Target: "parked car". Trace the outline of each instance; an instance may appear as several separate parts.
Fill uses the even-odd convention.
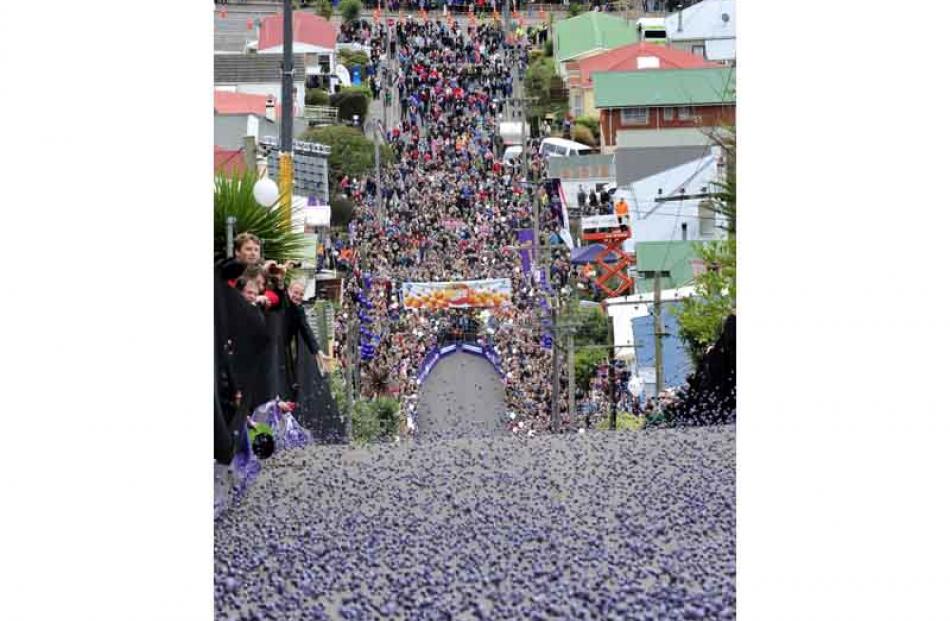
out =
[[[581,143],[559,138],[550,137],[552,138],[545,138],[541,143],[540,150],[542,157],[564,157],[578,155],[589,155],[594,152],[592,148]]]

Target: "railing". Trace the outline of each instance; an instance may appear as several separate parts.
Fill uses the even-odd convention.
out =
[[[326,124],[335,124],[338,119],[338,108],[331,106],[326,106],[308,105],[304,107],[304,119]]]

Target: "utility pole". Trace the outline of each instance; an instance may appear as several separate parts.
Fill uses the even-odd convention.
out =
[[[616,396],[616,382],[614,362],[615,356],[613,324],[612,320],[608,320],[608,378],[609,388],[608,393],[610,401],[610,406],[609,429],[615,431],[617,427]]]
[[[552,319],[552,326],[554,341],[552,349],[553,359],[552,394],[552,408],[551,415],[552,431],[557,434],[560,430],[560,371],[558,345],[559,338],[557,320],[557,295],[555,295],[551,305]]]
[[[571,421],[574,421],[576,412],[575,395],[576,388],[575,387],[574,332],[574,328],[572,325],[567,331],[567,354],[568,376],[568,414]]]
[[[293,126],[294,108],[293,85],[294,68],[293,53],[293,9],[291,0],[283,0],[283,58],[282,67],[281,122],[279,164],[278,172],[281,214],[288,224],[292,217],[293,167]]]
[[[347,403],[347,415],[344,422],[346,435],[347,439],[352,439],[352,422],[354,403],[353,369],[352,368],[354,363],[352,353],[352,346],[353,320],[348,318],[346,341],[345,349],[343,353],[345,368],[344,378]]]
[[[380,163],[380,138],[379,134],[381,130],[375,123],[373,128],[374,142],[375,174],[376,192],[376,208],[381,220],[383,211],[382,204],[381,168]],[[385,105],[384,107],[384,115],[385,113]]]
[[[655,346],[655,395],[658,398],[663,388],[663,346],[662,337],[664,336],[661,312],[661,290],[660,269],[654,272],[654,294],[653,315]]]

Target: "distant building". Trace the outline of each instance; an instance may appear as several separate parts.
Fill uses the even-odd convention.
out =
[[[710,143],[703,129],[735,123],[735,73],[733,68],[686,69],[593,73],[595,107],[600,111],[601,152],[611,152],[618,147],[658,147],[704,145]]]
[[[670,14],[666,19],[666,27],[667,37],[673,46],[687,51],[711,61],[734,65],[736,61],[735,29],[736,25],[734,0],[705,0],[680,11]]]
[[[278,105],[282,105],[281,96],[281,71],[282,59],[280,55],[268,54],[264,55],[219,53],[214,55],[214,91],[228,91],[237,93],[273,96]],[[301,116],[304,112],[306,75],[302,55],[296,54],[293,80],[294,116]]]
[[[726,217],[716,213],[707,195],[715,191],[715,183],[723,177],[719,148],[703,146],[632,149],[621,149],[615,152],[615,163],[617,188],[614,200],[622,198],[628,203],[633,237],[625,243],[625,251],[632,252],[642,242],[705,241],[725,238]],[[681,196],[685,198],[676,200],[663,200]],[[671,283],[672,287],[684,283]]]
[[[642,304],[631,320],[633,336],[633,347],[634,351],[632,373],[635,379],[632,384],[640,388],[639,396],[642,404],[646,398],[654,397],[656,393],[656,341],[654,321],[654,305],[650,303]],[[663,383],[664,388],[683,386],[689,375],[694,369],[686,346],[679,336],[679,326],[674,311],[682,303],[667,302],[660,305],[661,310],[660,318],[664,335],[662,339]]]
[[[594,116],[598,113],[595,107],[594,86],[592,74],[598,72],[634,71],[660,69],[684,69],[712,67],[716,65],[688,52],[668,46],[642,42],[622,46],[569,63],[567,84],[569,91],[569,101],[571,113],[575,116]]]
[[[335,81],[337,56],[336,45],[338,29],[324,18],[311,12],[295,11],[293,15],[293,51],[295,55],[301,55],[309,87],[319,86],[328,89],[331,78]],[[279,55],[283,53],[283,13],[278,13],[261,18],[258,39],[249,43],[247,51],[263,55]]]
[[[247,169],[243,151],[239,149],[225,149],[216,145],[214,148],[214,173],[230,176],[243,174]]]
[[[566,78],[566,63],[584,58],[619,46],[638,42],[636,28],[625,19],[597,11],[590,11],[572,18],[561,20],[554,23],[553,50],[558,74]]]

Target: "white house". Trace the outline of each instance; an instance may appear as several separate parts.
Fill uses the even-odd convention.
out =
[[[214,58],[214,91],[228,91],[236,93],[271,96],[276,100],[278,106],[282,106],[281,75],[282,56],[273,54],[260,55],[254,54],[216,54]],[[293,84],[294,106],[294,116],[301,116],[304,109],[306,92],[305,88],[306,78],[302,55],[295,55]]]
[[[726,218],[711,209],[705,196],[715,191],[714,182],[722,178],[719,148],[705,146],[701,147],[675,147],[632,149],[619,149],[616,153],[617,188],[615,202],[622,198],[628,203],[633,236],[624,246],[626,251],[634,252],[636,242],[688,240],[700,241],[725,238]],[[665,200],[681,196],[682,200]]]
[[[336,63],[336,47],[337,29],[323,17],[304,11],[294,11],[293,16],[293,54],[302,56],[306,74],[311,86],[315,86],[318,79],[326,80],[335,75]],[[279,13],[262,18],[260,22],[258,39],[248,44],[247,51],[263,55],[279,55],[283,53],[283,14]]]
[[[683,49],[712,61],[734,64],[736,59],[735,36],[736,17],[735,12],[735,0],[705,0],[666,17],[666,28],[667,38],[673,46]]]

